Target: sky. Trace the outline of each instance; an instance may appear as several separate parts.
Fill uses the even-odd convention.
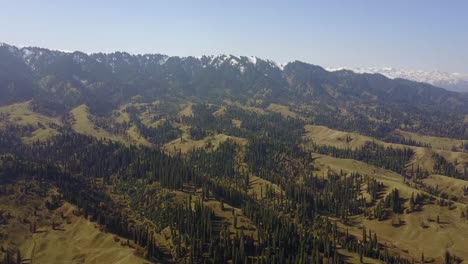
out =
[[[283,63],[298,60],[324,66],[369,67],[392,67],[419,70],[435,70],[468,73],[468,1],[460,0],[404,0],[381,1],[377,0],[307,1],[245,0],[229,1],[225,0],[161,1],[79,0],[50,0],[46,1],[0,0],[0,42],[21,46],[36,46],[67,51],[102,52],[125,51],[136,54],[153,53],[181,56],[193,56],[227,54],[261,57]]]

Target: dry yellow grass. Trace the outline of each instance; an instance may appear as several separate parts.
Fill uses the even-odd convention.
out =
[[[137,127],[134,125],[135,126],[131,126],[127,131],[127,134],[130,140],[133,144],[147,146],[152,146],[152,144],[145,138],[141,135]]]
[[[266,189],[268,188],[272,188],[275,192],[276,193],[280,193],[281,189],[279,186],[269,181],[264,179],[257,176],[251,175],[249,178],[249,184],[248,193],[249,195],[257,197],[259,199],[266,197]]]
[[[10,105],[6,106],[0,107],[0,114],[4,114],[8,116],[9,121],[18,125],[31,125],[36,126],[39,122],[45,125],[51,123],[56,125],[60,124],[59,120],[56,118],[49,117],[39,113],[33,112],[30,108],[32,103],[28,101],[29,102],[24,102]]]
[[[181,117],[189,117],[193,116],[192,105],[190,102],[189,104],[185,105],[179,113],[178,115]]]
[[[460,198],[460,202],[468,204],[468,196],[464,196],[464,188],[468,186],[468,181],[453,178],[441,175],[431,175],[423,180],[423,183],[439,190],[451,196],[455,197]]]
[[[441,260],[446,250],[450,251],[453,254],[464,259],[468,259],[468,248],[465,243],[468,236],[468,221],[461,218],[458,210],[451,210],[447,207],[441,207],[437,205],[425,205],[422,211],[414,212],[400,216],[404,223],[401,227],[392,227],[391,220],[381,221],[363,219],[363,223],[367,228],[377,232],[378,239],[384,242],[391,247],[396,247],[404,251],[418,260],[423,252],[427,260],[430,258]],[[438,215],[440,218],[440,223],[435,222]]]
[[[148,127],[156,128],[160,126],[166,119],[165,118],[157,117],[157,113],[148,109],[144,111],[139,115],[139,118],[144,125]],[[153,106],[161,104],[157,101],[158,102],[153,102],[151,105]]]
[[[114,120],[118,123],[122,124],[127,123],[130,121],[130,117],[126,110],[127,105],[125,105],[114,111],[113,116],[114,116]]]
[[[26,143],[32,143],[38,141],[44,141],[52,137],[59,135],[59,133],[57,130],[50,128],[39,128],[33,132],[30,137],[24,137],[23,140]]]
[[[142,123],[146,126],[152,128],[158,128],[161,124],[162,126],[163,122],[167,120],[168,119],[162,118],[155,120],[154,116],[155,115],[148,112],[143,112],[139,117]]]
[[[223,106],[221,106],[218,110],[213,113],[213,114],[215,117],[219,117],[223,116],[226,112],[226,108]]]
[[[11,249],[19,248],[24,263],[128,263],[133,264],[150,263],[134,254],[134,249],[122,245],[115,240],[124,241],[120,237],[102,231],[93,223],[75,214],[77,207],[65,202],[58,209],[52,210],[46,209],[45,202],[47,198],[40,195],[39,186],[36,182],[27,180],[4,186],[8,192],[3,192],[0,196],[0,212],[7,212],[11,215],[5,224],[0,225],[0,244]],[[37,232],[31,233],[29,223],[36,223]],[[50,188],[47,196],[57,194],[57,189]],[[52,229],[52,221],[58,225],[56,229]]]
[[[336,130],[323,126],[310,125],[306,125],[305,127],[306,134],[304,135],[305,139],[312,140],[317,144],[322,145],[326,145],[333,146],[339,148],[348,148],[355,149],[361,147],[365,142],[374,141],[379,144],[384,144],[384,142],[378,140],[374,140],[373,138],[350,132],[345,132]],[[351,141],[347,142],[346,139],[347,137],[351,138]]]
[[[307,140],[312,140],[315,144],[333,146],[339,148],[348,148],[355,149],[360,147],[367,142],[371,142],[372,141],[383,146],[397,148],[411,148],[415,153],[412,162],[407,166],[413,165],[415,169],[419,166],[431,172],[434,166],[433,154],[436,153],[440,155],[449,161],[455,164],[459,170],[463,170],[463,163],[468,163],[468,153],[456,152],[420,147],[410,146],[399,144],[388,143],[366,136],[355,133],[339,131],[322,126],[306,125],[305,127],[306,133],[303,137]],[[347,142],[346,138],[351,137],[351,141]]]
[[[423,207],[422,211],[414,212],[400,216],[404,222],[404,226],[398,227],[393,227],[390,220],[380,221],[363,219],[361,216],[356,224],[348,227],[351,233],[359,237],[362,232],[359,227],[363,224],[377,234],[379,241],[400,254],[408,254],[418,260],[423,252],[427,259],[434,259],[438,264],[446,250],[447,250],[459,257],[468,259],[468,248],[464,247],[464,242],[468,234],[468,220],[460,218],[460,209],[455,209],[451,210],[447,207],[441,207],[437,205],[431,204]],[[319,158],[315,161],[321,173],[325,174],[326,169],[336,172],[343,170],[345,173],[354,171],[371,176],[382,182],[387,188],[387,192],[394,188],[398,188],[402,198],[408,199],[412,193],[422,192],[412,188],[403,183],[403,179],[399,174],[369,165],[358,161],[346,159],[339,159],[318,154],[314,155]],[[462,196],[462,189],[468,182],[438,175],[432,175],[423,181],[425,183],[433,186],[438,185],[441,190],[445,190],[449,193],[455,193]],[[438,215],[442,223],[438,224],[435,221]],[[455,203],[455,206],[460,207],[465,206],[459,203]]]
[[[249,235],[256,239],[257,237],[256,227],[249,218],[243,215],[242,210],[238,208],[232,206],[224,202],[224,210],[221,209],[220,202],[216,200],[212,199],[207,199],[209,200],[203,202],[204,205],[212,209],[215,215],[220,218],[223,224],[227,225],[231,235],[234,236],[237,232],[242,230],[245,235]],[[237,217],[237,227],[234,226],[234,213]]]
[[[267,110],[281,114],[282,116],[286,118],[290,117],[293,118],[297,118],[298,116],[298,114],[294,112],[290,111],[289,107],[287,106],[272,103],[268,106]]]
[[[381,221],[363,219],[362,223],[377,233],[379,240],[384,241],[389,247],[402,254],[406,252],[412,257],[419,259],[422,252],[429,259],[433,259],[438,263],[442,261],[442,257],[446,250],[464,259],[468,259],[468,251],[463,242],[468,236],[468,221],[461,218],[458,209],[450,210],[446,207],[440,207],[436,205],[425,205],[422,211],[401,216],[406,223],[399,228],[391,226],[391,220]],[[468,162],[468,154],[450,151],[452,144],[460,144],[460,141],[443,138],[425,137],[421,141],[432,144],[436,149],[408,146],[397,144],[389,144],[364,136],[354,133],[349,133],[318,126],[307,126],[305,138],[311,139],[318,144],[331,145],[341,148],[358,148],[367,141],[372,141],[385,146],[391,146],[396,148],[407,147],[415,150],[415,156],[412,162],[415,166],[419,165],[425,169],[432,170],[434,163],[432,156],[435,152],[451,162],[456,163],[458,168],[462,170],[463,162]],[[319,157],[316,162],[321,174],[326,175],[331,171],[338,172],[342,170],[346,172],[354,171],[372,176],[388,186],[387,191],[395,188],[399,189],[403,198],[409,198],[411,194],[421,192],[403,183],[403,178],[398,174],[375,167],[355,160],[339,159],[323,155],[315,154],[315,157]],[[455,179],[440,175],[432,175],[422,181],[426,184],[435,187],[448,194],[460,198],[462,203],[466,203],[467,199],[463,195],[463,187],[468,185],[467,181]],[[443,224],[430,222],[436,219],[438,214]],[[355,235],[359,237],[361,231],[354,226]],[[349,143],[345,140],[348,136],[352,139]],[[413,134],[411,138],[417,140],[417,135]],[[459,207],[464,206],[459,203],[454,204]]]
[[[242,121],[238,119],[233,119],[232,122],[233,125],[238,128],[241,128],[242,124]]]
[[[240,108],[244,110],[254,112],[258,114],[262,114],[263,115],[267,113],[264,109],[252,106],[248,106],[241,104],[237,102],[234,102],[227,100],[222,101],[227,105],[232,105]]]
[[[345,259],[346,263],[355,264],[361,264],[359,254],[355,253],[342,249],[338,249],[338,253],[343,256],[345,257]],[[362,264],[383,264],[384,262],[379,260],[366,257],[363,257],[363,261]]]
[[[134,254],[134,249],[125,246],[121,246],[119,241],[124,240],[110,233],[105,233],[100,230],[97,225],[81,217],[75,217],[69,212],[74,209],[71,205],[66,204],[58,210],[67,211],[70,218],[70,224],[62,224],[63,230],[59,230],[45,229],[44,232],[33,234],[31,239],[25,241],[21,247],[25,259],[31,259],[33,263],[100,263],[133,264],[150,263],[150,262]]]
[[[460,146],[464,143],[468,143],[468,140],[460,140],[441,137],[428,136],[410,132],[399,130],[395,130],[394,133],[398,135],[402,136],[408,139],[414,140],[419,142],[426,143],[431,145],[433,149],[443,150],[450,151],[462,151],[463,146]]]
[[[416,193],[420,192],[406,185],[402,176],[397,173],[377,167],[358,161],[350,159],[342,159],[324,155],[313,153],[313,157],[317,158],[315,163],[320,177],[322,175],[327,176],[330,172],[337,173],[343,170],[343,173],[347,173],[356,172],[373,177],[388,186],[387,192],[391,191],[394,188],[398,188],[401,192],[401,196],[407,198],[411,197],[411,193]]]
[[[193,149],[204,148],[212,148],[216,149],[219,145],[229,139],[234,141],[240,144],[246,144],[246,139],[220,134],[212,135],[200,140],[195,140],[189,137],[188,133],[184,132],[181,138],[176,139],[166,144],[165,145],[165,149],[171,153],[179,152],[183,153],[187,153]],[[182,127],[181,130],[186,131],[189,129],[186,127]]]
[[[83,104],[75,108],[71,111],[71,115],[73,119],[72,127],[74,131],[78,133],[87,135],[95,137],[99,139],[107,139],[115,141],[126,142],[121,137],[114,135],[107,131],[99,127],[95,126],[95,125],[90,118],[91,114],[90,114],[87,106]]]
[[[1,107],[0,108],[0,115],[4,115],[6,118],[2,123],[0,120],[0,127],[7,122],[17,125],[22,126],[31,126],[35,129],[30,136],[22,138],[25,143],[29,143],[37,141],[44,141],[58,134],[57,130],[50,126],[56,125],[60,125],[60,119],[51,117],[38,113],[31,110],[31,103],[29,100],[28,102],[24,102]]]

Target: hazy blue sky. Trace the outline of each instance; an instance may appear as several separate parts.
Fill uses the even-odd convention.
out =
[[[415,69],[455,71],[468,73],[468,1],[395,0],[383,1],[372,0],[314,1],[262,1],[258,0],[242,1],[203,0],[185,1],[92,1],[84,0],[66,1],[12,1],[0,0],[0,41],[15,45],[28,45],[67,50],[81,50],[86,52],[126,50],[131,53],[161,53],[180,56],[224,53],[238,55],[253,55],[282,62],[300,60],[324,66],[391,66]]]

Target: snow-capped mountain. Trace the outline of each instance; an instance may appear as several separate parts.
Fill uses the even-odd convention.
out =
[[[329,71],[334,71],[341,70],[345,69],[353,71],[357,73],[379,73],[393,79],[398,78],[406,79],[415,81],[428,83],[436,86],[444,88],[448,90],[462,92],[468,92],[468,74],[457,73],[453,73],[438,71],[429,71],[413,70],[401,69],[389,67],[378,68],[362,67],[355,68],[349,67],[327,67],[326,69]]]
[[[161,54],[142,54],[134,55],[124,52],[102,53],[97,53],[87,54],[82,52],[76,51],[75,52],[52,50],[34,47],[16,47],[0,42],[0,47],[5,47],[15,56],[20,58],[34,71],[38,70],[36,64],[41,63],[49,64],[55,59],[60,56],[72,56],[73,63],[83,68],[89,67],[89,64],[97,64],[109,66],[114,74],[118,63],[122,63],[128,65],[143,67],[154,66],[154,65],[163,66],[170,60],[174,60],[182,62],[191,62],[196,66],[200,66],[203,68],[207,68],[211,67],[217,69],[224,67],[231,67],[236,69],[242,74],[248,68],[260,68],[264,67],[273,68],[282,71],[285,66],[271,60],[263,59],[253,56],[240,56],[220,54],[221,55],[212,55],[196,57],[191,56],[185,57],[173,56],[169,56]]]
[[[353,114],[351,118],[347,115],[333,124],[343,123],[346,129],[365,126],[361,123],[346,123],[350,120],[367,120],[372,112],[379,119],[394,120],[390,128],[382,128],[378,122],[366,122],[370,127],[365,129],[374,132],[392,130],[408,120],[420,120],[421,111],[437,114],[439,119],[430,123],[441,123],[449,119],[458,125],[468,112],[468,93],[456,93],[425,83],[401,79],[391,79],[379,74],[362,74],[349,71],[328,71],[319,66],[298,61],[290,62],[283,66],[270,60],[256,57],[225,55],[193,57],[182,57],[157,54],[140,54],[134,55],[124,52],[102,53],[65,52],[31,47],[20,48],[3,44],[0,47],[0,105],[4,105],[31,100],[44,112],[56,116],[67,113],[72,109],[85,103],[95,114],[107,115],[122,105],[135,100],[145,102],[172,100],[185,100],[191,98],[202,101],[211,102],[231,101],[266,106],[271,102],[298,106],[313,104],[314,117],[320,120],[334,120],[343,107],[349,107],[342,111]],[[460,127],[449,127],[458,136],[464,128],[463,123]]]

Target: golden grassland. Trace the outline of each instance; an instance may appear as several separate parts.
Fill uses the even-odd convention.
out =
[[[49,214],[45,209],[39,212],[41,217],[30,216],[40,201],[33,202],[27,194],[16,194],[14,198],[0,194],[0,209],[14,212],[15,219],[26,218],[39,223],[41,232],[30,234],[28,226],[21,221],[11,221],[9,226],[0,226],[0,233],[7,234],[18,244],[25,257],[33,259],[35,263],[145,263],[144,259],[134,255],[134,249],[120,244],[121,238],[105,232],[93,223],[72,213],[78,209],[66,202],[54,213]],[[468,181],[433,174],[421,181],[425,184],[460,199],[451,206],[441,206],[435,203],[424,205],[421,210],[406,214],[396,214],[384,221],[370,220],[362,216],[354,217],[349,225],[340,224],[340,228],[349,230],[351,234],[361,237],[363,225],[377,234],[378,238],[391,252],[418,260],[423,253],[426,259],[435,263],[443,263],[442,257],[446,250],[464,259],[468,259],[468,248],[465,243],[468,236],[468,220],[460,218],[460,212],[468,202],[468,197],[464,196],[464,187],[468,185]],[[304,146],[309,148],[311,140],[316,144],[355,149],[370,141],[389,147],[400,148],[411,148],[415,153],[412,162],[406,166],[419,166],[432,172],[434,163],[433,154],[437,153],[456,165],[458,169],[463,169],[463,163],[468,162],[468,154],[460,152],[460,146],[464,141],[445,138],[425,136],[399,130],[393,132],[410,139],[430,144],[432,148],[418,147],[389,143],[355,133],[339,131],[322,126],[306,125],[304,139],[309,140]],[[389,194],[394,188],[398,188],[406,206],[411,195],[424,192],[407,183],[400,174],[351,159],[341,159],[314,153],[316,174],[325,177],[332,174],[357,172],[374,178],[386,185],[383,195]],[[0,108],[0,114],[6,115],[6,121],[20,125],[30,125],[45,124],[44,128],[39,127],[24,141],[29,142],[46,139],[58,132],[46,124],[60,125],[60,120],[31,111],[29,101]],[[94,125],[87,106],[81,105],[71,111],[72,127],[76,132],[100,138],[141,145],[151,146],[150,142],[141,135],[136,126],[130,126],[124,136],[115,135]],[[212,134],[200,140],[193,140],[188,133],[190,126],[183,124],[177,124],[183,133],[181,137],[166,144],[163,148],[170,153],[187,153],[196,148],[214,149],[227,140],[232,140],[240,144],[239,166],[244,167],[242,156],[248,143],[246,139],[234,137],[223,134]],[[256,236],[256,228],[252,221],[243,215],[240,209],[225,203],[223,211],[220,206],[220,202],[211,197],[203,201],[204,205],[212,208],[215,214],[229,229],[232,235],[239,231]],[[273,188],[277,194],[281,191],[281,187],[252,174],[249,183],[248,194],[262,199],[266,192],[266,188]],[[300,117],[286,106],[271,103],[266,110],[251,106],[225,101],[226,105],[233,104],[249,111],[264,114],[268,111],[279,113],[285,117]],[[174,253],[176,248],[172,243],[170,231],[167,227],[155,235],[159,245]],[[194,192],[184,191],[174,191],[176,202],[184,202],[189,195],[193,195],[193,202],[201,197],[198,189]],[[144,125],[155,127],[164,119],[154,120],[154,114],[147,111],[139,115]],[[115,111],[113,117],[117,123],[129,123],[129,118],[124,106]],[[51,230],[50,219],[57,219],[59,213],[66,215],[62,222],[63,230]],[[181,105],[179,117],[193,116],[192,103]],[[339,252],[348,257],[349,263],[359,263],[359,255],[343,250]],[[226,108],[221,106],[213,115],[219,116],[224,115]],[[401,219],[403,225],[397,226],[391,225],[394,217]],[[364,258],[364,263],[382,263],[375,260]],[[239,127],[243,124],[240,120],[232,120],[233,124]],[[234,213],[238,216],[237,227],[234,227]],[[364,197],[369,198],[363,191]]]
[[[361,263],[361,261],[359,255],[360,254],[350,252],[346,250],[342,249],[338,249],[338,253],[346,258],[346,263]],[[384,262],[379,260],[366,257],[363,257],[363,261],[362,264],[383,264]]]
[[[316,159],[315,163],[318,175],[322,175],[325,177],[331,173],[337,173],[342,172],[346,174],[356,172],[373,177],[388,187],[385,192],[388,193],[395,188],[399,188],[401,195],[405,198],[409,198],[413,192],[418,193],[419,191],[407,186],[404,182],[404,178],[400,174],[362,162],[356,160],[336,158],[330,156],[314,153],[313,155]]]
[[[449,177],[441,175],[429,175],[428,177],[422,180],[424,184],[430,186],[439,190],[449,195],[449,196],[459,198],[460,202],[468,204],[468,196],[464,196],[464,188],[468,186],[468,181],[463,180]]]
[[[126,111],[127,105],[124,105],[122,106],[113,112],[113,117],[116,122],[122,124],[127,123],[130,121],[130,117],[128,113]]]
[[[192,106],[194,106],[190,103],[187,104],[182,106],[181,112],[180,110],[178,114],[181,117],[189,117],[193,116]]]
[[[235,127],[240,128],[242,127],[242,121],[238,119],[232,119],[232,123]]]
[[[380,240],[392,248],[392,246],[410,255],[415,259],[419,259],[422,253],[428,261],[431,257],[441,263],[442,259],[438,259],[448,251],[466,260],[468,256],[468,249],[465,243],[468,236],[468,221],[460,218],[460,212],[455,209],[451,209],[447,206],[442,207],[438,205],[425,205],[422,211],[413,212],[409,214],[404,214],[397,216],[402,219],[403,224],[398,227],[392,225],[391,220],[381,221],[363,219],[363,224],[369,229],[376,231]],[[441,220],[437,223],[437,216]]]
[[[83,104],[75,108],[71,111],[72,123],[72,129],[78,133],[87,135],[95,137],[99,139],[108,139],[113,141],[117,141],[124,142],[123,139],[95,125],[90,118],[91,115],[87,106]]]
[[[18,125],[31,125],[36,126],[39,122],[45,125],[50,124],[60,124],[60,121],[58,119],[46,116],[42,114],[31,111],[31,101],[26,102],[18,103],[6,106],[0,107],[0,114],[4,114],[8,116],[9,121]]]
[[[224,134],[220,134],[210,135],[200,140],[196,140],[192,139],[188,133],[190,127],[184,125],[179,128],[183,131],[181,138],[176,139],[164,145],[165,150],[171,153],[181,152],[182,153],[187,153],[192,150],[202,148],[212,149],[216,149],[219,145],[229,139],[233,141],[242,145],[247,143],[246,139],[230,136]]]
[[[384,144],[384,142],[378,140],[374,140],[373,138],[361,135],[357,133],[339,131],[323,126],[311,125],[307,125],[304,127],[306,134],[305,132],[304,138],[309,140],[313,140],[316,144],[333,146],[339,148],[348,148],[355,149],[360,147],[369,141],[373,141],[379,144]],[[347,142],[346,138],[351,138],[352,140]]]
[[[20,181],[13,185],[5,186],[6,192],[0,195],[0,211],[2,215],[10,214],[6,224],[0,226],[0,238],[7,238],[7,240],[0,239],[0,244],[5,247],[19,249],[24,263],[119,263],[140,264],[149,262],[135,254],[135,249],[126,245],[121,237],[108,233],[101,227],[79,215],[77,207],[65,202],[58,209],[50,210],[45,207],[45,201],[57,191],[51,188],[45,197],[39,195],[37,185],[33,182]],[[36,224],[36,231],[32,233],[30,229],[32,224]],[[56,228],[52,228],[52,221],[56,224]]]
[[[241,109],[252,112],[263,115],[267,113],[268,112],[263,109],[258,107],[253,106],[249,106],[242,104],[241,104],[237,102],[233,102],[228,100],[223,100],[224,104],[229,105],[230,105],[241,108]]]
[[[129,138],[129,139],[133,144],[146,146],[150,146],[154,145],[152,144],[145,138],[141,135],[138,129],[135,125],[134,125],[130,127],[126,132]]]
[[[453,139],[441,137],[428,136],[410,132],[399,130],[395,130],[394,133],[404,137],[405,138],[417,141],[423,143],[430,144],[434,150],[435,149],[449,151],[462,151],[463,145],[461,144],[468,143],[468,140],[463,140]]]
[[[269,181],[254,175],[249,176],[249,187],[247,193],[252,196],[257,197],[257,199],[262,199],[266,197],[266,192],[267,188],[271,188],[273,189],[275,193],[279,194],[281,192],[281,188],[277,185]]]
[[[226,107],[222,106],[218,109],[218,110],[213,113],[213,116],[218,117],[219,117],[223,116],[226,112]]]
[[[23,139],[24,142],[29,143],[37,141],[44,141],[58,134],[58,131],[52,126],[59,126],[61,123],[59,118],[55,118],[51,117],[35,112],[31,110],[31,102],[30,101],[26,102],[18,103],[11,105],[0,107],[0,115],[6,118],[0,121],[0,128],[8,123],[14,124],[20,126],[29,126],[33,127],[34,131],[29,136],[25,136]]]
[[[468,220],[461,218],[461,212],[467,204],[459,203],[453,203],[451,207],[433,204],[424,205],[422,210],[405,214],[393,215],[390,219],[382,221],[368,219],[364,217],[358,217],[354,219],[353,223],[347,226],[342,225],[343,229],[349,229],[350,233],[359,237],[363,234],[360,226],[364,225],[373,232],[376,232],[380,242],[382,242],[396,253],[401,255],[405,255],[418,260],[423,253],[427,260],[433,259],[435,263],[443,263],[441,258],[446,250],[464,259],[468,259],[468,250],[463,243],[468,235]],[[412,194],[416,194],[422,191],[413,188],[404,183],[402,175],[357,161],[348,159],[339,159],[319,154],[315,154],[318,172],[323,174],[342,171],[345,173],[356,172],[370,176],[380,181],[386,186],[385,195],[395,188],[399,190],[402,198],[408,201]],[[454,192],[461,196],[463,187],[468,185],[468,181],[460,180],[438,175],[432,175],[423,181],[429,185],[438,185],[441,190],[445,190],[449,193]],[[400,218],[403,224],[399,227],[392,225],[392,217]],[[440,223],[435,221],[439,215]]]
[[[273,103],[271,103],[267,108],[269,111],[281,114],[283,117],[288,118],[288,117],[293,118],[298,118],[299,116],[297,113],[290,111],[289,107],[287,106],[282,105]]]
[[[328,128],[329,127],[310,125],[306,125],[305,128],[306,133],[304,136],[305,139],[320,145],[324,145],[333,146],[339,148],[348,148],[355,149],[360,147],[367,142],[373,142],[387,147],[400,148],[411,148],[415,153],[413,160],[408,166],[414,165],[414,170],[418,166],[432,172],[434,164],[433,154],[436,153],[440,155],[450,162],[454,163],[459,170],[463,170],[463,163],[468,163],[468,153],[456,152],[445,150],[411,146],[384,142],[373,138],[355,133],[345,132]],[[351,140],[346,141],[347,138]]]

